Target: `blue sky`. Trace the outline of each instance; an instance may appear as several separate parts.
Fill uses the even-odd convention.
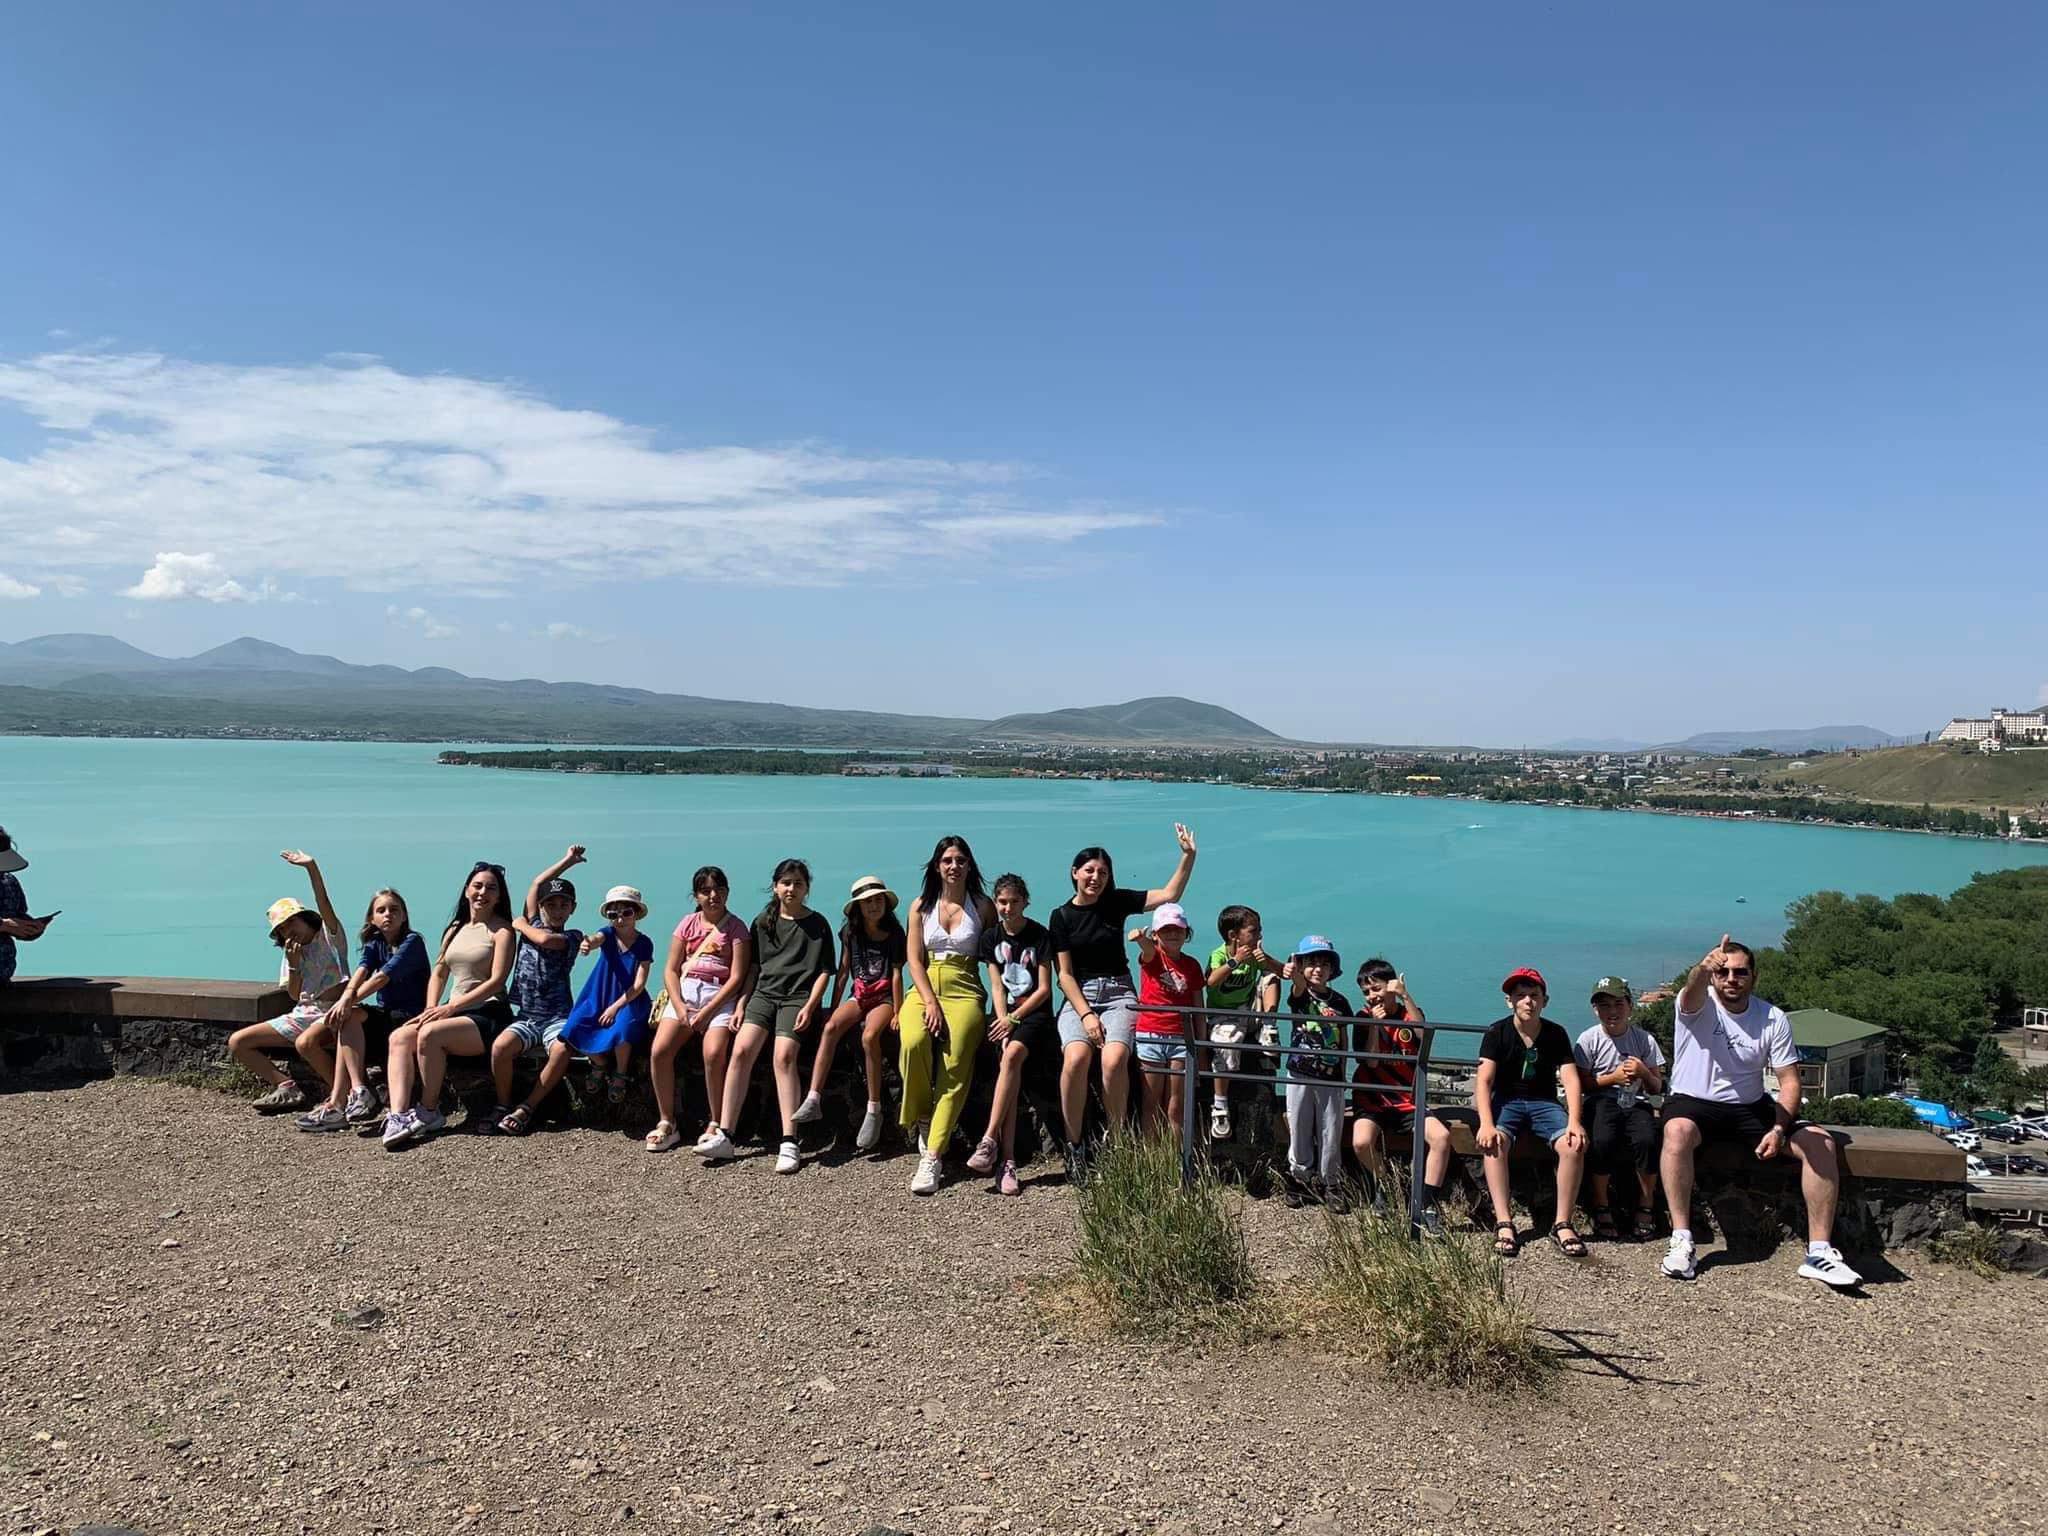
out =
[[[1226,704],[1292,735],[1505,743],[1838,722],[1917,731],[2048,687],[2044,269],[2047,15],[2033,5],[1654,8],[880,5],[47,7],[11,15],[0,83],[0,638],[100,629],[173,654],[249,633],[347,657],[830,705],[990,714],[1176,691]]]

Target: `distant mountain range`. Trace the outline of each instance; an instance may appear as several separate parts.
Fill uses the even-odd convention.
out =
[[[1900,737],[1866,726],[1818,726],[1809,728],[1753,731],[1702,732],[1681,741],[1658,743],[1616,739],[1575,739],[1554,743],[1550,750],[1573,752],[1637,753],[1647,751],[1696,753],[1706,755],[1729,755],[1750,748],[1761,748],[1780,753],[1882,748],[1917,741],[1915,737]]]
[[[1152,697],[1117,704],[984,719],[822,709],[664,693],[609,685],[475,678],[441,667],[365,666],[245,636],[186,659],[159,657],[108,635],[62,634],[0,644],[0,732],[60,734],[292,735],[423,740],[641,742],[656,745],[810,745],[943,748],[979,741],[1114,745],[1247,746],[1281,744],[1284,738],[1227,709],[1179,697]]]

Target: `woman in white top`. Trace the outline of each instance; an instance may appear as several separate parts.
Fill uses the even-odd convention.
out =
[[[976,1055],[987,1027],[988,1003],[978,963],[983,932],[997,920],[969,845],[958,836],[940,838],[925,869],[921,894],[911,905],[907,924],[907,992],[899,1019],[901,1073],[904,1085],[901,1124],[916,1128],[920,1157],[910,1190],[916,1194],[932,1194],[939,1185],[944,1153],[963,1110],[971,1085]],[[934,1092],[934,1041],[940,1049]]]
[[[390,1098],[382,1141],[388,1148],[440,1131],[446,1123],[438,1108],[448,1054],[487,1057],[496,1035],[511,1021],[511,1010],[503,994],[514,960],[517,943],[503,867],[480,860],[472,869],[445,930],[426,993],[429,1006],[391,1034],[387,1063]]]

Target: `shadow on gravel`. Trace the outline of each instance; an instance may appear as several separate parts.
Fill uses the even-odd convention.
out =
[[[1631,1385],[1674,1387],[1700,1387],[1699,1381],[1645,1375],[1628,1368],[1635,1365],[1665,1364],[1664,1356],[1616,1352],[1614,1347],[1592,1341],[1615,1341],[1623,1347],[1629,1347],[1614,1333],[1594,1330],[1544,1327],[1534,1331],[1558,1341],[1558,1347],[1542,1346],[1562,1368],[1576,1374],[1621,1381]]]

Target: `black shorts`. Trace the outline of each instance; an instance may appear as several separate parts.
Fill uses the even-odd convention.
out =
[[[475,1025],[485,1050],[489,1051],[495,1039],[513,1020],[513,1011],[509,1002],[500,996],[484,1000],[452,1016],[467,1019]]]
[[[1050,1009],[1041,1009],[1037,1013],[1021,1018],[1012,1017],[1010,1033],[1005,1041],[992,1043],[1000,1047],[1012,1042],[1024,1047],[1029,1057],[1036,1058],[1060,1055],[1060,1048],[1056,1019]]]
[[[1355,1119],[1369,1120],[1377,1125],[1391,1144],[1404,1145],[1412,1143],[1415,1127],[1415,1111],[1411,1108],[1394,1108],[1378,1095],[1355,1095],[1356,1108]]]
[[[1778,1102],[1773,1096],[1766,1095],[1748,1103],[1730,1103],[1672,1094],[1665,1099],[1661,1121],[1689,1120],[1698,1128],[1704,1145],[1720,1141],[1737,1141],[1753,1147],[1778,1123]],[[1795,1120],[1787,1130],[1788,1135],[1808,1122]]]

